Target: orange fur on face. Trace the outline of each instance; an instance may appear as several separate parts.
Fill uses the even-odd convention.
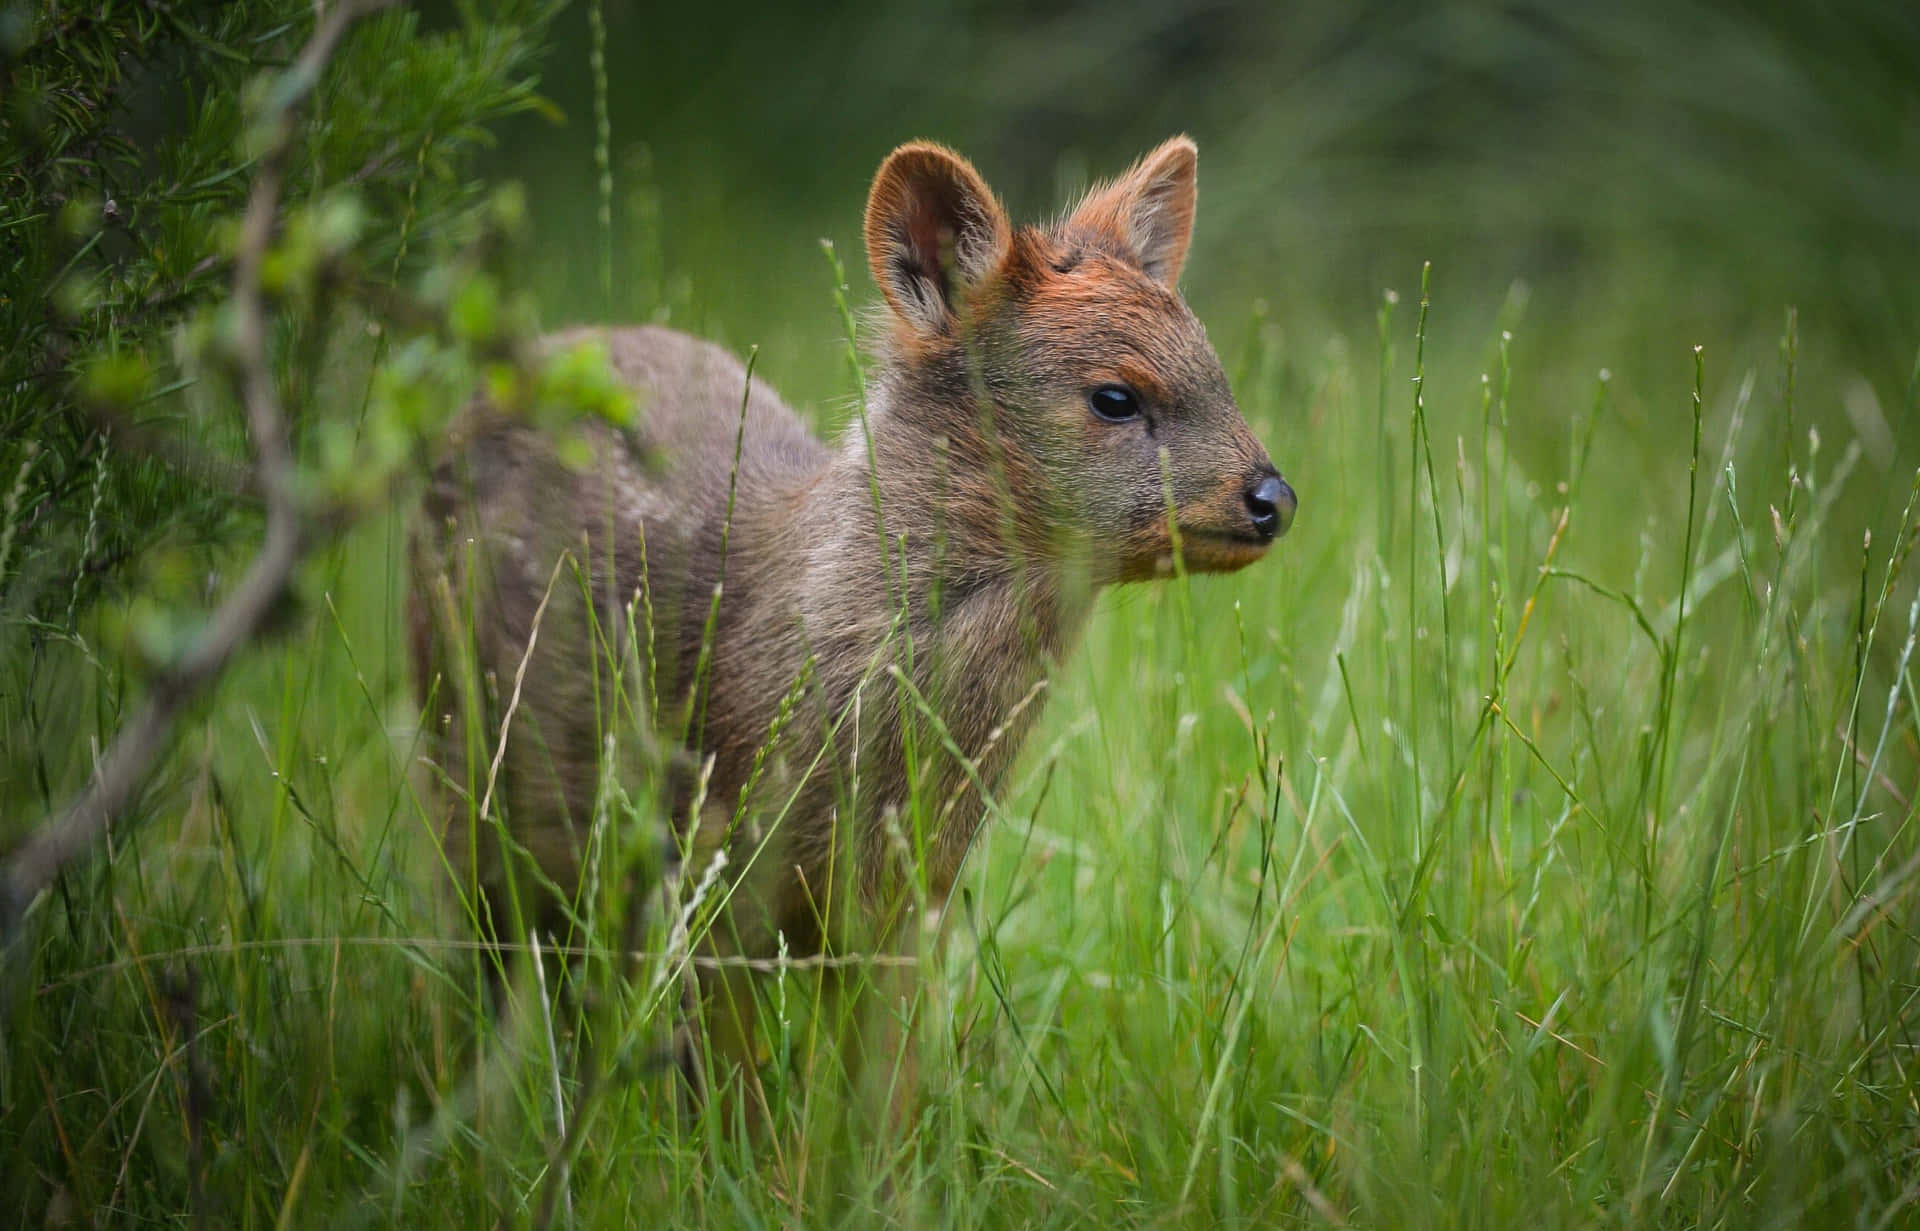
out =
[[[1225,571],[1245,566],[1263,555],[1268,543],[1252,531],[1242,494],[1249,483],[1273,470],[1266,453],[1244,422],[1203,328],[1174,290],[1088,238],[1076,214],[1054,231],[1024,230],[1016,234],[1007,268],[1008,301],[999,311],[1011,324],[1012,344],[987,358],[1019,371],[1018,386],[1027,401],[1010,430],[1050,436],[1054,447],[1033,446],[1031,451],[1056,463],[1049,472],[1056,496],[1080,509],[1084,544],[1094,578],[1138,581],[1162,574],[1173,549],[1167,528],[1169,488],[1187,565],[1195,571]],[[1113,424],[1094,416],[1086,400],[1092,391],[1113,384],[1134,392],[1145,413],[1140,424]]]

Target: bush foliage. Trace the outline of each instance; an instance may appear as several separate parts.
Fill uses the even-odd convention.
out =
[[[6,479],[0,618],[9,678],[0,780],[9,803],[0,833],[17,834],[77,787],[88,742],[110,739],[126,687],[117,660],[125,637],[139,658],[162,659],[189,630],[260,513],[242,410],[228,383],[233,320],[227,299],[239,220],[288,66],[314,25],[315,7],[304,0],[193,4],[10,5],[0,21],[0,212],[7,240],[0,258],[0,468]],[[329,64],[289,151],[276,244],[262,273],[273,311],[268,342],[307,484],[317,498],[350,476],[371,495],[408,435],[432,427],[405,399],[373,403],[372,363],[390,354],[389,331],[418,332],[423,316],[394,310],[407,297],[430,307],[476,293],[473,277],[511,252],[484,234],[517,217],[518,206],[490,195],[471,173],[472,158],[500,118],[541,106],[532,69],[553,4],[464,5],[436,30],[405,8],[364,20]],[[115,598],[104,622],[90,619],[102,596]]]

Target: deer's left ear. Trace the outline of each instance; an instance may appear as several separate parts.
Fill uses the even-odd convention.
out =
[[[1070,216],[1069,226],[1102,232],[1119,241],[1146,274],[1169,288],[1175,287],[1188,251],[1195,212],[1197,147],[1191,139],[1183,135],[1165,141],[1112,183],[1094,188]]]

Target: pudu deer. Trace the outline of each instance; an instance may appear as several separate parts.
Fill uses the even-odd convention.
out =
[[[819,442],[770,388],[717,346],[661,327],[614,328],[558,334],[558,345],[596,338],[640,404],[635,426],[588,425],[585,461],[483,399],[464,417],[429,491],[414,548],[412,655],[447,788],[449,858],[500,941],[508,902],[542,930],[566,924],[603,783],[653,772],[688,884],[723,855],[729,905],[701,945],[714,958],[701,973],[715,1058],[751,1066],[756,1053],[750,985],[726,959],[826,953],[898,939],[907,908],[941,902],[1036,716],[1047,676],[1073,648],[1101,588],[1169,574],[1177,551],[1189,571],[1235,571],[1261,558],[1294,518],[1296,498],[1244,421],[1205,331],[1176,289],[1194,223],[1196,145],[1175,136],[1050,226],[1015,228],[975,168],[947,148],[919,141],[894,149],[874,178],[865,216],[865,246],[887,313],[864,395],[868,413],[833,446]]]

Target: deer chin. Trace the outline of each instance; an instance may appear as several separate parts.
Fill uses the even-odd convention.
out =
[[[1271,546],[1272,540],[1264,537],[1198,528],[1181,527],[1181,560],[1188,572],[1233,572],[1250,565],[1264,556]],[[1166,552],[1164,573],[1173,571],[1172,552]]]
[[[1271,547],[1271,541],[1251,534],[1240,534],[1194,526],[1181,526],[1179,556],[1181,568],[1188,573],[1224,573],[1237,571],[1261,559]],[[1113,580],[1121,582],[1147,581],[1175,574],[1175,551],[1171,538],[1162,526],[1145,543],[1135,538]]]

